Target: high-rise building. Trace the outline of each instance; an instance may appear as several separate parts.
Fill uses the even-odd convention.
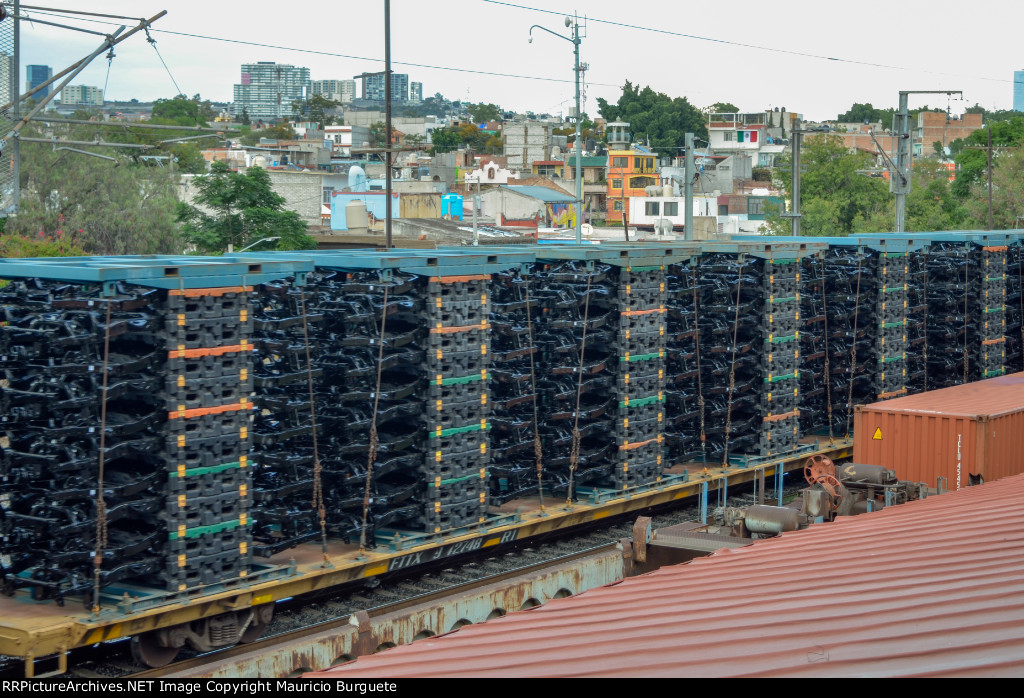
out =
[[[1014,71],[1013,100],[1013,110],[1024,112],[1024,70]]]
[[[368,73],[358,76],[362,81],[362,99],[385,102],[385,72]],[[391,73],[391,98],[393,102],[402,103],[409,101],[409,82],[407,74]]]
[[[53,74],[52,68],[47,65],[28,65],[26,68],[26,80],[25,91],[31,90],[50,79]],[[36,100],[44,98],[49,95],[52,89],[52,85],[48,85],[33,96]]]
[[[418,103],[422,102],[423,97],[422,94],[422,82],[410,82],[409,102]]]
[[[355,100],[357,95],[356,90],[356,80],[341,80],[341,102],[344,104],[348,104]]]
[[[327,98],[344,104],[351,103],[356,97],[356,84],[355,80],[321,80],[312,82],[312,93],[315,95],[321,95]]]
[[[241,65],[241,83],[234,85],[232,112],[235,117],[240,117],[244,109],[250,119],[271,120],[275,121],[292,115],[292,103],[297,100],[304,101],[312,94],[311,89],[310,70],[306,68],[272,62],[259,62]]]
[[[62,91],[60,96],[62,105],[71,105],[102,106],[104,102],[103,90],[94,86],[78,85],[68,85]]]

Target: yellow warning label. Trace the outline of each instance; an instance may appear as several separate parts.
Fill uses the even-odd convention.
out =
[[[873,440],[883,440],[881,428],[879,426],[874,432],[873,436],[872,437]]]

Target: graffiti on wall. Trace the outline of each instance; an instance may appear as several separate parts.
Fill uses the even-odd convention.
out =
[[[575,227],[576,223],[576,210],[574,205],[565,203],[551,203],[547,205],[547,214],[550,222],[553,227],[562,227],[566,228]]]

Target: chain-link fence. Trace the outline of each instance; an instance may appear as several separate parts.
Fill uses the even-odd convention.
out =
[[[0,113],[0,136],[2,147],[0,151],[0,217],[16,213],[17,203],[18,152],[16,140],[6,138],[18,120],[17,115],[17,103],[20,92],[20,65],[15,17],[19,3],[15,0],[4,0],[0,5],[0,12],[4,17],[0,22],[0,106],[6,106]]]

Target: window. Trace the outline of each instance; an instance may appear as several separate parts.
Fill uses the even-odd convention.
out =
[[[613,210],[616,211],[622,211],[623,209],[623,203],[621,200],[617,200],[613,202]]]
[[[645,214],[648,216],[659,216],[660,202],[655,201],[653,202],[645,202]]]
[[[658,183],[656,178],[647,176],[636,176],[629,179],[629,188],[634,189],[642,189],[648,186],[652,186]]]
[[[612,167],[620,168],[624,168],[628,167],[629,158],[616,156],[612,158]]]
[[[665,202],[664,207],[664,215],[667,217],[674,216],[678,216],[678,202]]]
[[[723,135],[726,142],[731,142],[735,140],[735,132],[731,131],[725,131]]]
[[[622,178],[615,178],[611,180],[611,185],[612,189],[622,189]]]
[[[763,215],[764,211],[764,200],[762,199],[750,197],[748,200],[748,215]]]
[[[646,161],[646,166],[648,170],[649,171],[653,171],[654,167],[654,159],[652,158],[647,158]]]
[[[725,216],[729,215],[728,206],[727,204],[722,204],[718,206],[718,216]]]
[[[332,194],[335,188],[332,187],[323,187],[323,194],[322,203],[326,205],[330,205],[331,201]]]
[[[635,158],[634,159],[634,169],[639,170],[641,170],[642,166],[643,158],[637,157]]]

